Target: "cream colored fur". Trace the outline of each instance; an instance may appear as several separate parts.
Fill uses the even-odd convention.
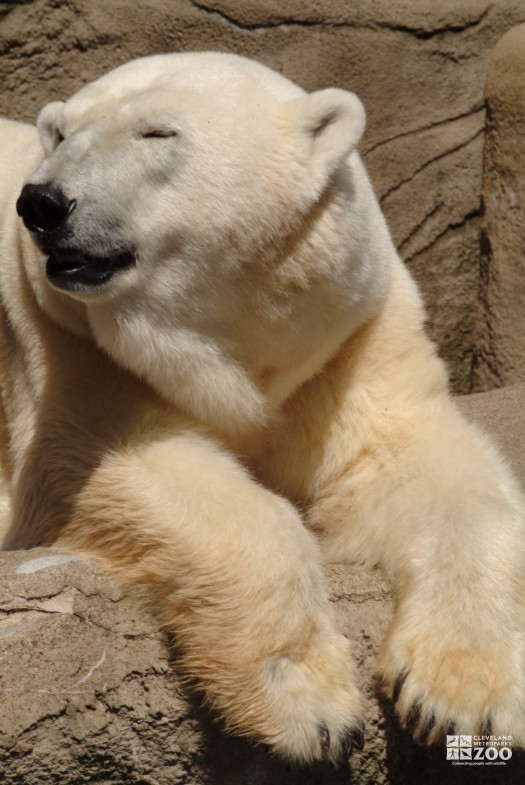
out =
[[[402,722],[420,705],[414,734],[435,742],[452,723],[463,734],[491,728],[525,745],[525,505],[519,488],[489,440],[461,419],[447,391],[446,374],[423,330],[424,315],[419,293],[396,253],[356,148],[364,127],[364,112],[357,97],[336,89],[309,94],[260,65],[234,56],[204,53],[153,57],[122,66],[62,103],[48,104],[33,127],[1,122],[1,365],[3,469],[9,499],[4,548],[46,544],[98,555],[125,585],[138,589],[178,640],[181,672],[197,680],[229,729],[265,742],[282,755],[300,761],[340,757],[359,741],[361,704],[349,642],[336,629],[323,581],[322,560],[380,563],[394,579],[398,597],[397,611],[378,663],[387,693],[394,696]],[[15,213],[15,201],[26,183],[57,185],[74,203],[61,241],[94,257],[109,257],[132,246],[136,262],[99,286],[58,287],[46,275],[46,257]]]

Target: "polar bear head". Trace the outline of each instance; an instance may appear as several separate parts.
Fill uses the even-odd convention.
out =
[[[318,370],[344,338],[375,309],[386,288],[387,266],[373,242],[388,246],[388,234],[355,149],[364,130],[364,110],[356,95],[335,88],[308,94],[277,73],[241,57],[216,53],[188,53],[144,58],[121,67],[82,89],[65,103],[51,102],[39,115],[38,128],[45,159],[25,184],[16,207],[41,251],[31,262],[30,279],[43,306],[66,328],[85,331],[118,362],[146,379],[161,395],[224,432],[233,433],[262,421],[272,405],[278,405],[301,383]]]

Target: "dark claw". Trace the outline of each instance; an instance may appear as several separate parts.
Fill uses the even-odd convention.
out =
[[[348,732],[343,738],[341,744],[341,757],[347,760],[351,757],[353,750],[354,744],[352,732]]]
[[[411,732],[416,728],[419,723],[421,711],[422,706],[420,702],[416,702],[412,707],[407,717],[405,724],[406,729]]]
[[[358,728],[354,729],[351,733],[351,738],[354,746],[358,751],[362,751],[364,746],[365,741],[364,732],[364,726],[362,723]]]
[[[319,727],[319,732],[321,748],[322,754],[326,757],[328,754],[330,747],[330,734],[328,729],[326,725],[322,724]]]
[[[403,671],[398,677],[393,690],[393,703],[397,703],[402,689],[408,675],[408,671]]]
[[[484,736],[488,736],[492,735],[492,721],[490,715],[485,721],[483,726],[482,728],[481,735]],[[485,744],[486,746],[486,741]]]
[[[425,721],[422,726],[419,732],[417,737],[417,741],[421,744],[425,744],[434,726],[435,722],[435,716],[433,712]]]
[[[351,756],[355,748],[360,752],[364,746],[364,725],[361,721],[357,727],[349,731],[343,738],[341,742],[341,758],[347,760],[351,757]]]

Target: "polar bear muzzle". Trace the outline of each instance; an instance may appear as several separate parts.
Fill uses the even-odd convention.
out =
[[[68,290],[74,290],[99,286],[108,282],[116,271],[130,267],[135,264],[135,254],[131,249],[117,252],[105,257],[94,256],[77,247],[64,247],[64,241],[67,237],[66,220],[76,207],[76,200],[70,200],[56,184],[51,182],[40,184],[25,184],[16,205],[17,213],[21,216],[25,225],[33,234],[39,246],[48,256],[46,267],[47,278],[56,287]]]

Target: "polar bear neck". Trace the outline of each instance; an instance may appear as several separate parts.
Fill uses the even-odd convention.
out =
[[[88,318],[96,343],[120,363],[148,382],[161,396],[224,435],[236,438],[264,425],[297,388],[320,371],[349,335],[376,312],[387,288],[391,263],[396,254],[367,176],[356,153],[345,175],[351,174],[352,203],[348,199],[348,182],[342,187],[336,183],[322,197],[314,216],[307,217],[308,231],[294,239],[278,263],[262,265],[257,260],[210,282],[204,275],[191,294],[200,307],[183,312],[179,305],[172,311],[159,305],[158,300],[146,301],[137,290],[109,303],[88,306]]]
[[[264,360],[264,347],[258,347],[253,363],[257,370],[258,383],[273,406],[280,406],[298,387],[321,371],[349,336],[376,312],[387,291],[392,261],[397,256],[387,227],[359,156],[354,153],[350,164],[339,172],[331,188],[324,193],[312,212],[320,214],[318,221],[311,214],[305,223],[312,224],[312,229],[299,237],[294,248],[274,271],[270,292],[290,292],[289,299],[283,298],[283,318],[272,320],[265,328],[269,335],[274,327],[271,345],[281,344],[281,358],[272,367],[271,356]]]

